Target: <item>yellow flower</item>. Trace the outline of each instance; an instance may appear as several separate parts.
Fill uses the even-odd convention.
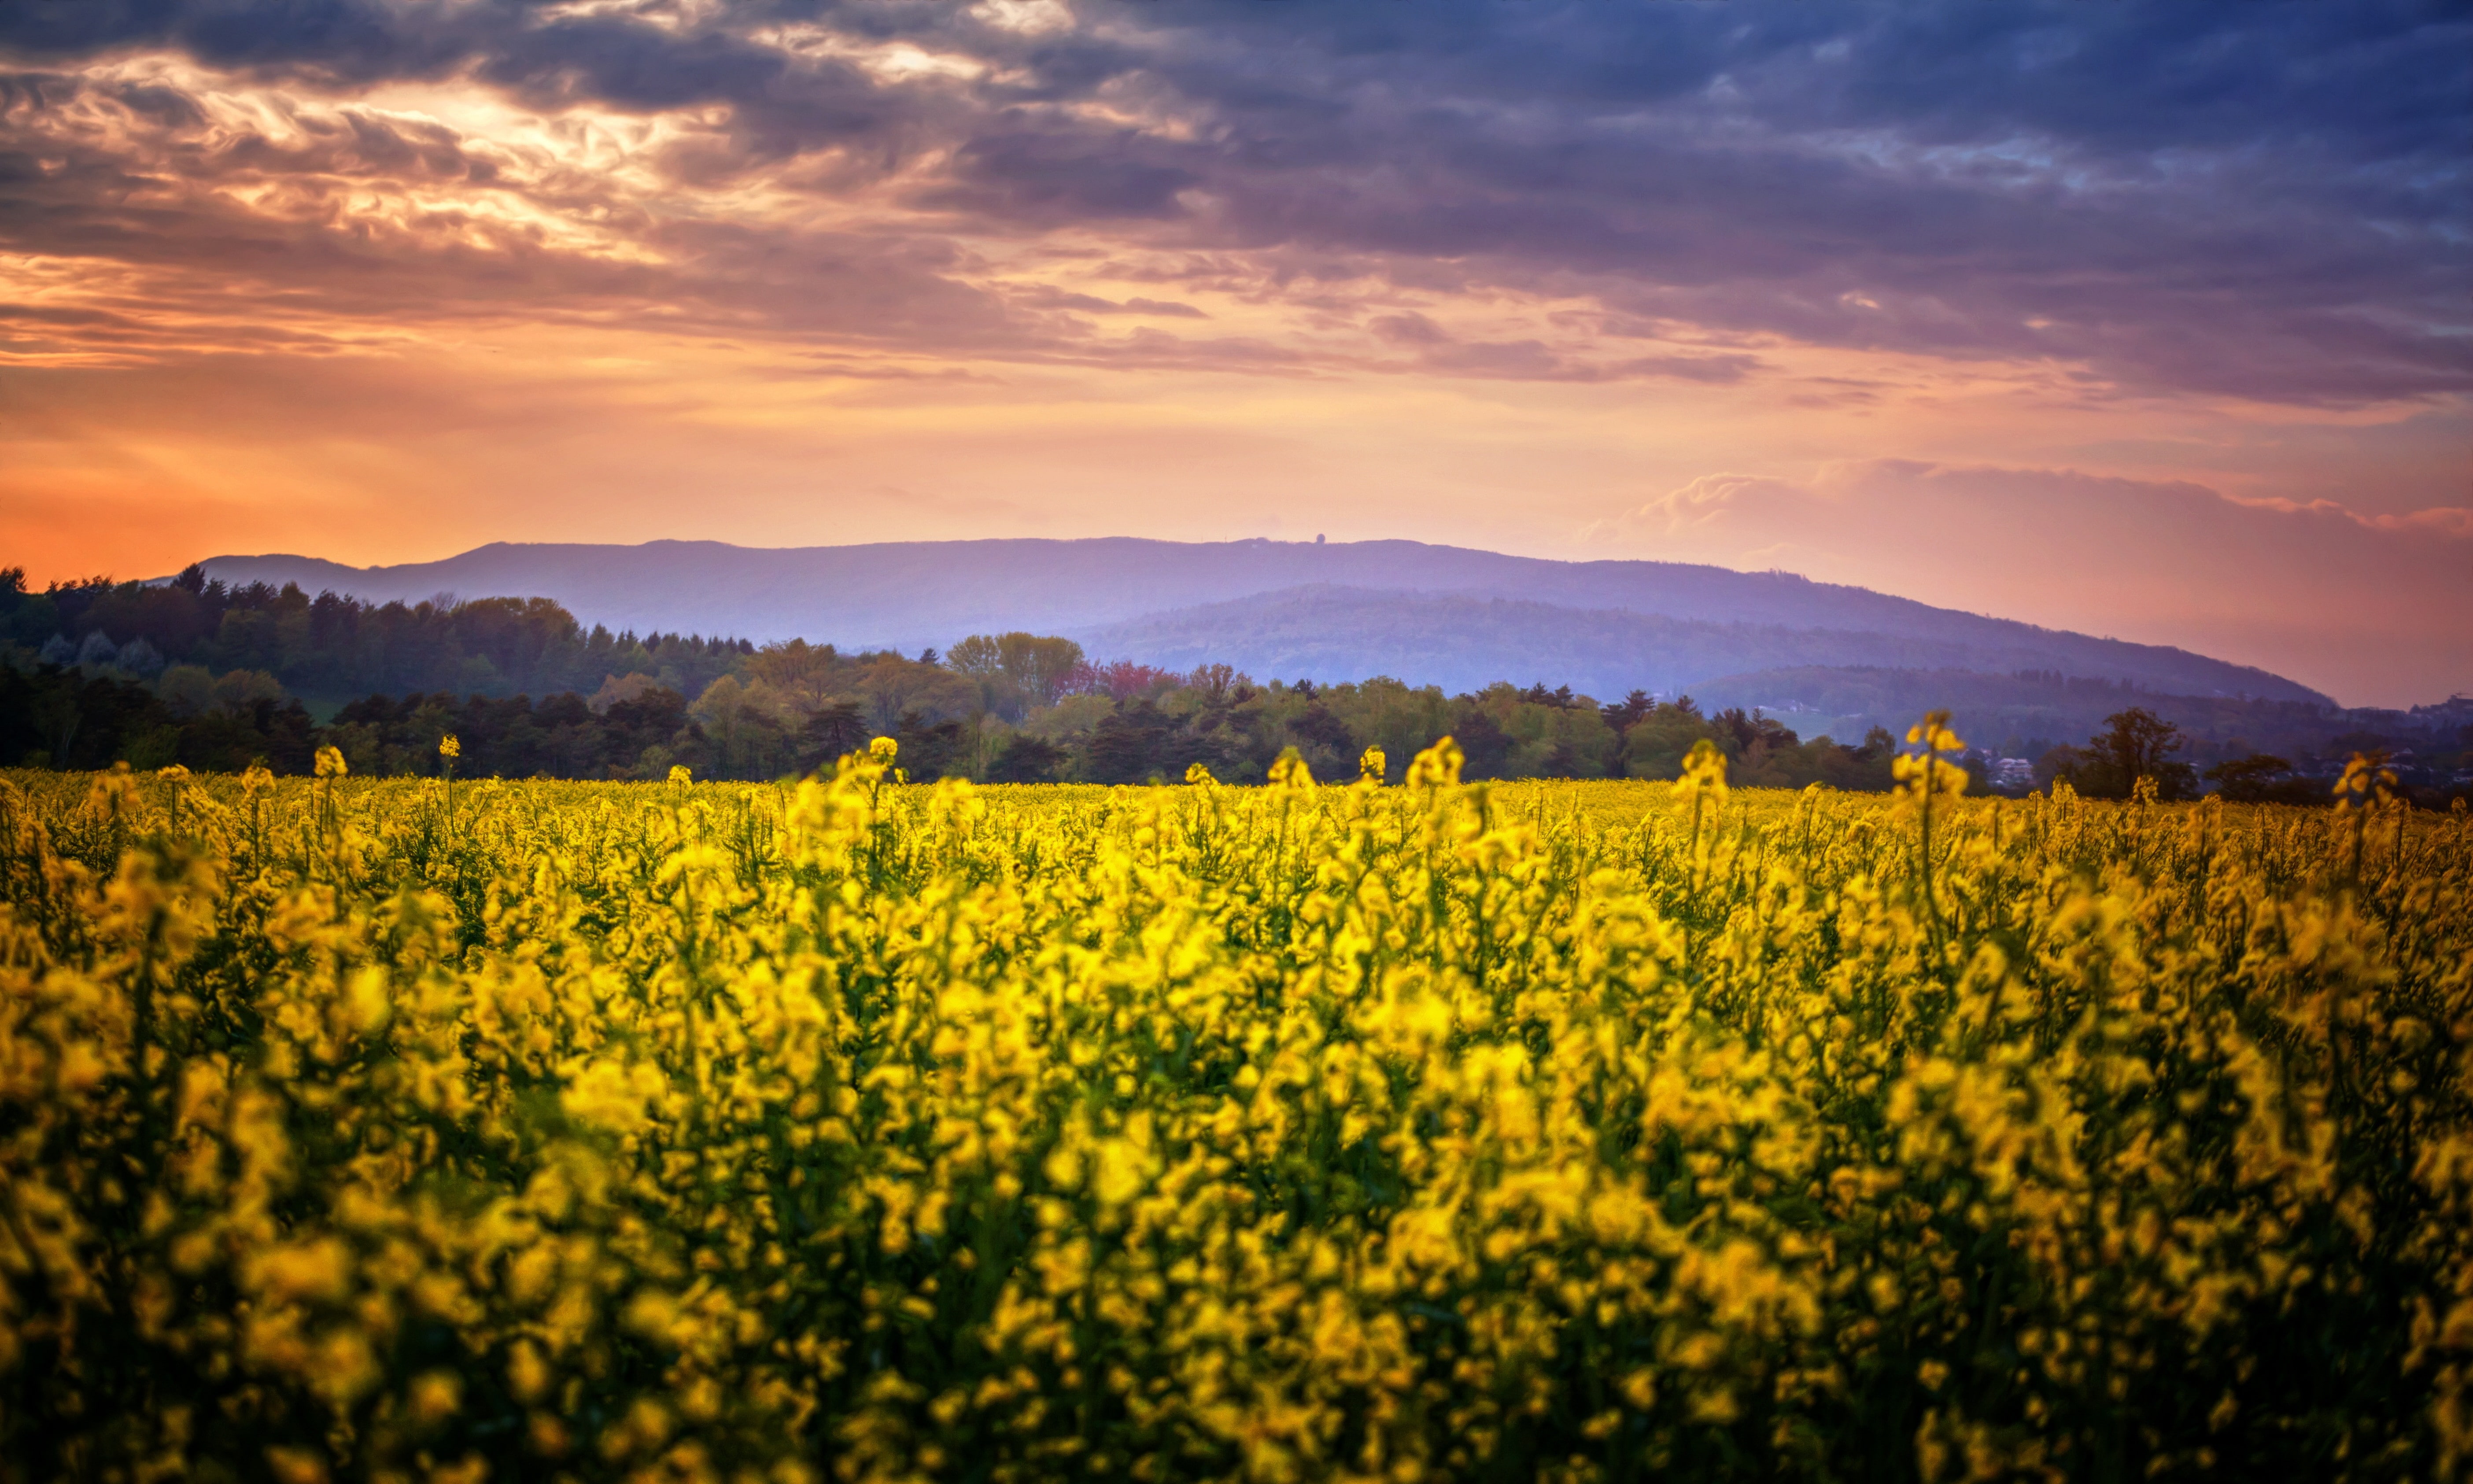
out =
[[[675,764],[668,770],[667,779],[668,783],[675,786],[688,785],[691,781],[691,771],[686,765]]]
[[[550,1372],[538,1347],[528,1340],[518,1340],[510,1353],[508,1368],[509,1385],[517,1400],[529,1404],[538,1400],[547,1393],[551,1379]]]
[[[2332,792],[2341,803],[2355,803],[2374,795],[2383,800],[2397,784],[2397,775],[2384,764],[2384,754],[2367,754],[2357,752],[2352,754]]]
[[[1949,729],[1950,713],[1945,710],[1934,710],[1928,713],[1922,722],[1909,730],[1906,739],[1909,745],[1918,745],[1932,753],[1962,753],[1966,745]]]
[[[451,761],[461,757],[460,739],[453,733],[443,735],[438,745],[438,752],[441,757]]]
[[[1696,740],[1683,762],[1680,776],[1671,786],[1678,796],[1698,799],[1704,797],[1713,802],[1722,802],[1727,794],[1727,760],[1723,753],[1708,738]]]
[[[349,1253],[339,1239],[328,1237],[293,1245],[268,1247],[252,1254],[250,1277],[261,1293],[276,1301],[310,1298],[331,1301],[342,1299],[349,1288],[351,1266]]]
[[[1406,772],[1405,782],[1411,788],[1423,788],[1457,786],[1464,762],[1464,753],[1452,736],[1445,735],[1416,754]]]
[[[433,1424],[453,1415],[460,1407],[461,1383],[457,1376],[445,1371],[431,1371],[417,1377],[412,1384],[410,1398],[413,1413],[421,1423]]]
[[[1943,754],[1962,754],[1966,745],[1948,728],[1949,712],[1935,709],[1907,732],[1908,743],[1923,748],[1918,754],[1901,754],[1892,760],[1892,777],[1899,781],[1898,795],[1910,801],[1938,795],[1962,796],[1969,782],[1964,768],[1946,759]]]
[[[1129,1140],[1117,1138],[1103,1141],[1096,1149],[1096,1172],[1092,1185],[1093,1192],[1104,1205],[1120,1205],[1132,1199],[1141,1188],[1145,1178],[1145,1159],[1141,1150]]]
[[[329,1473],[324,1462],[306,1449],[288,1447],[272,1447],[264,1452],[270,1471],[281,1484],[326,1484]]]
[[[340,750],[331,746],[319,748],[315,755],[314,775],[322,779],[346,776],[348,769],[344,756]]]
[[[1285,749],[1268,769],[1268,781],[1275,788],[1295,791],[1310,791],[1314,785],[1309,770],[1297,750],[1292,746]]]
[[[868,751],[871,762],[880,765],[890,765],[896,760],[899,751],[898,740],[891,736],[878,735],[871,740]]]

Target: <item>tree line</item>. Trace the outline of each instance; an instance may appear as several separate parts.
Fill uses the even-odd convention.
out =
[[[212,582],[194,566],[167,585],[79,581],[30,593],[19,568],[0,569],[0,764],[92,768],[122,760],[143,767],[306,772],[320,747],[336,746],[356,774],[434,773],[442,737],[457,736],[467,776],[658,779],[679,765],[700,778],[765,779],[807,772],[883,734],[897,738],[907,776],[923,781],[949,775],[996,782],[1174,780],[1197,763],[1227,781],[1256,780],[1291,749],[1321,778],[1353,778],[1367,748],[1382,751],[1393,773],[1438,736],[1457,738],[1470,778],[1673,778],[1696,742],[1714,742],[1743,785],[1879,790],[1890,787],[1897,740],[1877,726],[1858,742],[1804,738],[1770,715],[1633,692],[1609,704],[1540,682],[1452,695],[1384,678],[1348,683],[1255,680],[1220,663],[1179,673],[1128,661],[1095,662],[1071,639],[1022,633],[970,635],[940,653],[841,652],[832,645],[586,630],[557,603],[538,598],[372,605],[332,594]],[[2147,777],[2164,799],[2193,797],[2211,782],[2231,798],[2299,800],[2318,788],[2281,758],[2239,758],[2198,776],[2173,724],[2130,706],[2083,747],[2052,747],[2034,766],[2037,787],[2061,778],[2091,797],[2126,797]],[[1980,790],[2001,784],[1979,754],[1967,760]]]
[[[261,689],[309,698],[439,691],[493,697],[593,690],[608,674],[650,673],[674,689],[692,694],[737,667],[756,647],[744,639],[584,629],[566,610],[547,598],[496,598],[374,604],[326,591],[312,599],[295,584],[227,586],[193,564],[167,583],[150,584],[97,577],[29,591],[22,567],[0,568],[0,639],[42,663],[136,680],[211,702],[216,682],[237,671]]]

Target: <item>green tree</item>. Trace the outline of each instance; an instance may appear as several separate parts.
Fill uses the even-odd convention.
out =
[[[1086,659],[1079,644],[1065,638],[1016,632],[997,636],[1001,671],[1020,684],[1042,705],[1052,705],[1061,694],[1068,681]]]
[[[1659,706],[1637,720],[1625,730],[1621,757],[1624,774],[1636,778],[1669,780],[1679,777],[1683,761],[1695,742],[1711,737],[1711,728],[1687,698],[1674,704]]]
[[[865,748],[869,739],[868,726],[857,702],[845,700],[822,706],[809,716],[797,738],[797,760],[801,770],[828,769],[841,757]]]
[[[2168,801],[2195,798],[2198,793],[2196,770],[2173,756],[2186,743],[2177,727],[2143,707],[2133,706],[2105,717],[2106,730],[2091,738],[2084,749],[2055,748],[2039,765],[2039,775],[2069,781],[2075,790],[2091,798],[2129,798],[2140,778],[2152,779],[2159,798]]]
[[[842,666],[833,645],[810,646],[803,638],[767,644],[746,659],[747,672],[797,705],[804,711],[811,713],[827,705],[835,691],[835,676]]]
[[[996,678],[1004,673],[1002,652],[996,638],[983,634],[972,634],[949,646],[944,657],[944,664],[959,673],[982,680]]]

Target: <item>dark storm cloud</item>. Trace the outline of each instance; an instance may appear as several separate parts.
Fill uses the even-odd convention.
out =
[[[372,4],[354,0],[276,0],[272,3],[182,3],[179,0],[23,0],[0,12],[0,41],[26,58],[65,60],[134,47],[171,46],[216,66],[307,69],[334,77],[363,82],[441,72],[470,58],[507,24],[510,8]]]
[[[1616,317],[1890,351],[2078,363],[2128,392],[2198,391],[2312,403],[2470,391],[2465,165],[2473,151],[2473,21],[2454,5],[2219,0],[2150,7],[2000,0],[1837,5],[1823,0],[1085,1],[1066,28],[990,6],[796,3],[621,11],[513,4],[153,4],[20,0],[0,10],[0,42],[25,68],[0,104],[0,230],[14,249],[145,256],[196,230],[233,255],[313,251],[310,229],[191,221],[145,182],[293,175],[305,194],[349,176],[494,180],[505,166],[468,141],[364,118],[303,144],[207,140],[193,101],[161,83],[119,90],[122,131],[65,142],[41,115],[67,106],[85,61],[162,48],[276,84],[348,90],[384,80],[466,77],[544,110],[580,103],[630,114],[718,108],[721,119],[665,164],[682,193],[757,177],[828,197],[898,181],[900,243],[817,243],[808,227],[702,227],[590,180],[527,179],[547,210],[645,215],[645,231],[688,251],[669,275],[565,260],[545,242],[519,278],[539,304],[679,297],[718,317],[994,353],[1082,355],[1092,348],[1070,319],[963,287],[969,257],[917,233],[1032,237],[1071,227],[1194,265],[1184,284],[1280,301],[1353,284],[1370,307],[1367,340],[1436,371],[1513,377],[1746,376],[1753,360],[1662,352],[1584,367],[1536,341],[1404,340],[1396,295],[1504,292],[1595,299]],[[859,44],[902,40],[981,64],[976,77],[870,71],[846,51],[782,44],[799,30]],[[444,285],[474,265],[412,229],[356,251]],[[1292,363],[1251,343],[1227,342],[1232,365]]]
[[[958,183],[919,194],[921,204],[987,215],[1019,224],[1063,226],[1122,218],[1169,219],[1185,215],[1178,194],[1204,181],[1205,174],[1175,161],[1176,152],[1158,151],[1130,132],[1093,138],[1089,132],[1058,128],[1004,133],[974,140],[958,154]]]
[[[1211,99],[1221,130],[1199,142],[1143,141],[1152,157],[1206,180],[1222,240],[1457,264],[1473,285],[1571,286],[1643,312],[1834,344],[1976,356],[2082,359],[2142,390],[2163,385],[2309,402],[2467,389],[2464,158],[2473,156],[2473,24],[2444,7],[1645,5],[1360,7],[1324,24],[1314,10],[1169,5],[1160,13],[1231,23],[1243,44],[1197,26],[1157,65],[1187,96]]]

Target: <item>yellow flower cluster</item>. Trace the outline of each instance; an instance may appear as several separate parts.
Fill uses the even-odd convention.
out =
[[[2165,1475],[2462,1477],[2473,1450],[2473,839],[2465,816],[2409,816],[2365,781],[2331,810],[1965,800],[1947,779],[1937,721],[1901,799],[1727,789],[1721,756],[1696,754],[1678,784],[1462,785],[1451,745],[1334,787],[1285,762],[1270,787],[901,787],[885,743],[799,785],[468,783],[395,779],[12,775],[0,786],[0,1478],[766,1480],[2146,1477]]]

